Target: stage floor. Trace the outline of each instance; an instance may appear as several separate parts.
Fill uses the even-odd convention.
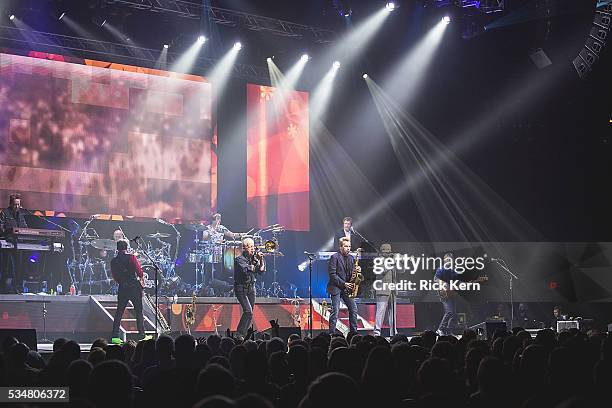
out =
[[[0,295],[0,329],[36,329],[38,340],[45,338],[52,340],[62,336],[83,343],[90,343],[98,337],[108,338],[111,334],[116,301],[116,295],[83,295],[79,296],[61,295],[27,294],[23,295]],[[195,297],[195,323],[188,328],[185,317],[187,308],[192,302],[192,297],[172,297],[160,296],[158,300],[159,311],[168,324],[171,334],[187,333],[189,328],[192,334],[197,337],[215,333],[224,334],[228,328],[234,332],[242,314],[241,307],[235,297]],[[281,327],[299,327],[304,332],[308,330],[309,303],[307,299],[295,298],[286,299],[280,298],[258,297],[254,308],[253,327],[259,332],[269,329],[271,320],[276,320]],[[376,305],[373,300],[358,300],[359,330],[365,332],[373,331],[376,309]],[[328,324],[330,300],[323,298],[313,299],[313,331],[328,330]],[[415,328],[414,304],[398,303],[398,329],[411,329]],[[122,325],[122,330],[128,338],[136,332],[135,319],[128,307]],[[145,306],[145,325],[148,331],[154,331],[155,316],[152,307]],[[348,332],[347,310],[341,309],[338,330]]]

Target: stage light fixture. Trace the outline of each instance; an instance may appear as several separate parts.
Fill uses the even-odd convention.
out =
[[[272,59],[272,57],[269,57],[265,60],[269,63],[272,62],[273,57]]]
[[[168,44],[164,44],[163,47],[164,49],[168,49],[169,47],[169,45]]]
[[[365,72],[362,76],[363,79],[367,79],[368,78],[368,74],[366,73]]]
[[[451,22],[451,18],[449,16],[445,16],[442,18],[442,22],[446,24],[449,24]]]
[[[310,58],[308,54],[304,54],[301,56],[301,60],[306,62],[310,60]]]
[[[15,18],[15,15],[13,14],[12,13],[9,17],[9,18],[12,22]]]
[[[199,35],[197,41],[199,45],[200,43],[200,45],[205,43],[206,41],[206,37],[203,35]]]
[[[338,69],[340,68],[341,64],[339,61],[334,61],[333,64],[333,68]]]
[[[234,49],[236,50],[240,50],[242,49],[242,45],[241,42],[235,42],[233,46]]]
[[[62,20],[66,14],[66,12],[62,12],[59,17],[58,20]]]
[[[102,27],[106,24],[107,20],[105,19],[104,19],[101,24],[100,27]]]
[[[385,9],[390,12],[395,10],[396,8],[396,4],[393,2],[387,2],[385,6]]]

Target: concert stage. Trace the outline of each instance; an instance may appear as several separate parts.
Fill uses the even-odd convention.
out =
[[[117,297],[110,295],[72,296],[66,295],[0,295],[0,329],[36,329],[39,342],[45,338],[53,340],[59,337],[64,337],[85,343],[100,337],[109,338],[111,331]],[[231,331],[235,331],[241,315],[241,308],[235,297],[196,297],[195,323],[191,329],[193,336],[210,335],[216,331],[222,335],[229,326]],[[277,320],[280,327],[300,327],[304,333],[308,330],[308,299],[285,299],[260,297],[256,301],[253,322],[254,327],[259,333],[270,328],[269,320]],[[159,297],[159,311],[169,325],[171,336],[188,332],[185,316],[187,307],[193,300],[189,297],[174,298]],[[329,299],[313,299],[313,331],[328,330]],[[364,300],[358,303],[359,325],[360,331],[369,332],[374,328],[376,302]],[[414,304],[398,303],[398,329],[415,329]],[[128,339],[137,336],[135,319],[132,315],[132,311],[129,306],[124,315],[120,334]],[[145,325],[147,332],[154,332],[155,316],[153,311],[144,301]],[[346,309],[342,309],[338,330],[348,330]]]

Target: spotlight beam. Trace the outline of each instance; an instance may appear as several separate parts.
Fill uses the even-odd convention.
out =
[[[382,88],[389,92],[390,96],[402,106],[407,106],[417,95],[425,81],[425,75],[438,49],[448,24],[444,21],[440,21],[432,28],[402,60],[392,71],[383,82]],[[410,78],[409,82],[405,78]]]
[[[322,117],[326,111],[330,100],[333,88],[333,82],[339,69],[339,65],[334,64],[317,85],[313,91],[310,106],[310,116],[314,123],[321,121]]]
[[[199,52],[202,47],[204,43],[196,40],[180,57],[180,58],[173,63],[170,68],[171,72],[172,71],[183,73],[189,73],[192,69],[196,62]]]
[[[234,64],[236,60],[240,50],[237,46],[232,46],[226,53],[215,65],[208,76],[209,81],[215,90],[218,98],[223,92],[232,72]]]
[[[387,201],[398,198],[407,191],[414,190],[414,198],[424,223],[432,240],[496,241],[511,240],[531,240],[541,238],[541,234],[536,230],[482,180],[474,173],[451,151],[441,143],[414,118],[405,112],[370,78],[366,82],[382,119],[405,177],[402,187],[390,197],[386,197]],[[375,216],[380,209],[375,207],[369,210],[368,216]]]

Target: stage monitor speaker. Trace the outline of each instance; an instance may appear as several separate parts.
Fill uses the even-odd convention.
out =
[[[495,332],[497,330],[507,331],[507,325],[505,321],[497,320],[489,320],[470,327],[469,329],[476,331],[478,339],[492,339]]]
[[[19,342],[27,345],[31,350],[38,351],[37,346],[37,338],[36,329],[0,329],[0,346],[7,337],[12,337],[16,338]]]

